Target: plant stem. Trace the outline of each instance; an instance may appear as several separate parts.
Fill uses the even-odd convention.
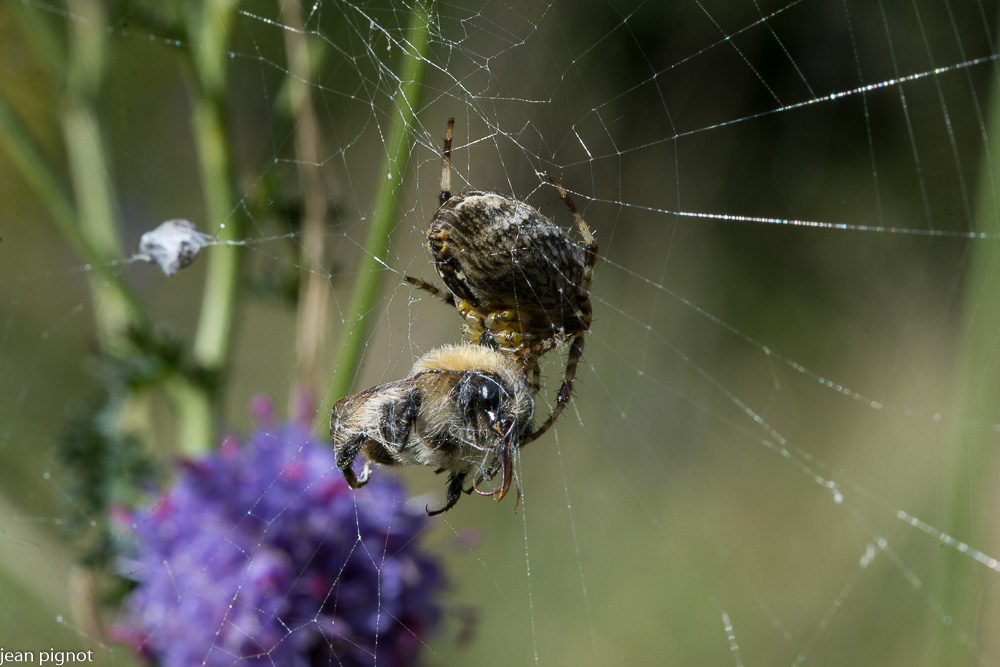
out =
[[[213,246],[210,256],[199,324],[193,349],[195,360],[209,371],[221,371],[228,360],[241,266],[242,247],[229,245]],[[224,220],[225,228],[218,233],[219,238],[242,240],[244,236],[244,220],[242,214],[229,217],[233,210],[233,200],[231,192],[231,164],[227,138],[226,110],[224,102],[211,98],[202,98],[195,101],[194,128],[199,148],[199,158],[209,218],[214,224]]]
[[[69,49],[67,55],[66,106],[60,117],[76,205],[77,227],[99,266],[111,266],[113,261],[125,255],[121,240],[106,138],[98,116],[98,106],[107,63],[107,32],[101,28],[106,24],[103,3],[98,0],[69,0],[66,7],[78,19],[69,23]],[[87,274],[94,303],[98,340],[105,353],[113,357],[125,357],[133,350],[128,329],[150,325],[122,283],[106,281],[103,270]],[[100,642],[107,641],[99,609],[92,603],[93,575],[80,568],[74,568],[72,601],[73,621]]]
[[[973,239],[965,283],[966,287],[963,320],[963,346],[960,352],[955,411],[957,417],[951,439],[951,489],[945,493],[945,532],[973,546],[997,543],[996,509],[1000,504],[1000,456],[995,428],[1000,387],[1000,246],[995,240]],[[932,649],[926,652],[928,664],[943,665],[972,664],[976,656],[960,635],[968,633],[979,655],[993,655],[1000,651],[1000,642],[994,630],[1000,622],[995,598],[988,598],[979,577],[995,575],[956,549],[941,549],[942,585],[937,597],[952,620],[947,625],[935,616],[933,629],[929,635]],[[990,141],[984,145],[975,202],[975,231],[996,235],[1000,230],[1000,198],[997,179],[1000,174],[1000,79],[994,77],[988,112],[986,133]]]
[[[104,137],[95,108],[104,74],[106,32],[97,27],[104,24],[101,4],[89,0],[74,0],[68,8],[82,20],[70,23],[69,47],[64,47],[43,20],[20,11],[13,12],[20,27],[32,37],[28,41],[39,48],[32,50],[47,73],[62,76],[67,85],[65,107],[61,119],[73,188],[73,195],[38,146],[5,97],[0,94],[0,141],[40,200],[47,208],[54,223],[82,260],[90,264],[88,274],[95,307],[99,343],[107,352],[122,353],[127,346],[125,335],[128,327],[146,329],[151,326],[146,314],[114,269],[114,263],[123,256]]]
[[[192,120],[209,223],[220,227],[217,237],[229,240],[243,240],[245,224],[243,215],[233,215],[233,173],[228,132],[226,96],[227,42],[234,12],[234,2],[215,1],[208,3],[191,3],[185,16],[188,31],[193,43],[194,81],[192,87]],[[213,246],[209,258],[200,317],[193,347],[194,361],[211,375],[221,376],[229,359],[242,261],[242,248],[230,245]],[[217,386],[188,385],[171,387],[179,409],[179,439],[181,452],[193,456],[209,450],[214,442],[213,416],[218,397]]]
[[[75,195],[79,229],[82,236],[87,239],[97,264],[104,265],[125,255],[120,239],[112,185],[103,132],[88,94],[71,93],[67,108],[61,118],[64,138]],[[99,342],[106,352],[122,354],[128,350],[127,331],[131,319],[129,303],[120,297],[121,291],[106,281],[101,273],[88,273],[94,303]]]
[[[330,412],[334,403],[350,391],[360,364],[361,352],[370,327],[371,316],[382,280],[383,261],[389,246],[391,235],[398,221],[399,207],[396,190],[401,186],[412,139],[412,131],[420,98],[429,40],[429,20],[434,4],[421,2],[414,5],[407,38],[402,45],[406,50],[400,78],[400,88],[395,97],[392,108],[399,115],[390,127],[386,157],[381,170],[382,177],[375,197],[374,218],[369,231],[365,252],[360,263],[349,309],[349,318],[342,329],[340,350],[336,358],[337,367],[331,377],[314,422],[314,430],[321,434],[326,434]]]
[[[105,24],[103,4],[96,0],[71,0],[66,7],[79,19],[69,23],[69,48],[67,53],[66,104],[61,120],[75,200],[76,226],[81,237],[85,239],[95,264],[105,266],[124,256],[120,235],[106,141],[96,108],[105,74],[107,33],[99,27]],[[114,355],[126,354],[131,346],[128,340],[128,328],[147,324],[145,317],[138,314],[135,302],[120,283],[115,284],[105,279],[106,271],[87,273],[94,304],[98,338],[103,349]]]
[[[312,76],[309,51],[299,4],[291,1],[283,6],[283,19],[288,28],[284,33],[289,69],[288,83],[291,108],[294,121],[295,147],[303,210],[302,227],[303,231],[300,273],[300,293],[298,302],[296,356],[297,380],[291,396],[290,414],[297,415],[303,403],[312,406],[317,390],[317,368],[326,334],[329,284],[325,270],[325,232],[328,209],[320,156],[321,135],[308,83]]]
[[[46,159],[26,128],[20,121],[5,97],[0,93],[0,143],[16,165],[28,184],[47,208],[52,220],[61,233],[70,243],[82,261],[90,263],[96,280],[105,285],[104,292],[107,297],[122,305],[129,322],[136,326],[149,327],[149,322],[142,308],[103,254],[99,252],[89,237],[81,230],[75,206],[66,186]]]

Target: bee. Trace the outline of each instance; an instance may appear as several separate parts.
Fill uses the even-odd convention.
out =
[[[590,292],[598,250],[597,242],[566,190],[555,179],[550,178],[572,214],[584,243],[582,247],[551,221],[528,204],[490,192],[472,191],[452,196],[450,161],[454,119],[449,120],[445,137],[439,206],[428,229],[428,247],[437,273],[447,288],[446,292],[418,278],[406,277],[408,282],[431,293],[455,307],[463,318],[465,335],[473,341],[511,356],[532,378],[533,391],[539,390],[538,357],[554,347],[569,344],[566,367],[554,410],[543,426],[523,444],[540,436],[554,423],[569,401],[576,372],[584,347],[584,336],[593,322]]]
[[[437,510],[426,509],[430,517],[447,511],[457,503],[462,493],[476,492],[502,500],[513,483],[521,496],[512,458],[531,431],[535,400],[525,374],[512,360],[493,349],[475,345],[443,345],[419,358],[406,378],[377,386],[339,400],[331,412],[330,429],[337,465],[353,490],[365,486],[370,476],[372,463],[388,466],[414,464],[435,467],[438,473],[448,471],[446,502]],[[359,476],[351,466],[360,453],[366,459]],[[495,489],[486,492],[479,487],[500,475]]]

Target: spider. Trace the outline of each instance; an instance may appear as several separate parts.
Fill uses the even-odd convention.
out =
[[[591,327],[592,309],[589,294],[598,252],[597,242],[566,190],[556,179],[549,177],[573,216],[585,245],[581,248],[565,232],[528,204],[492,192],[470,191],[453,196],[451,190],[451,153],[454,119],[449,119],[443,147],[440,203],[428,229],[428,245],[436,271],[447,288],[446,292],[418,278],[406,277],[407,281],[456,307],[464,320],[464,334],[474,341],[497,350],[517,360],[525,372],[531,372],[533,389],[537,392],[540,384],[539,356],[557,346],[569,343],[565,372],[555,406],[547,420],[537,430],[520,442],[523,447],[545,433],[562,413],[570,398],[578,364],[584,350],[584,334]]]
[[[387,466],[413,464],[437,467],[437,472],[449,472],[446,503],[440,509],[426,511],[431,516],[447,511],[457,503],[463,492],[492,496],[499,502],[507,493],[513,480],[519,499],[520,491],[512,457],[530,430],[534,407],[531,389],[525,375],[514,361],[497,351],[483,346],[464,344],[446,346],[433,350],[417,360],[408,376],[401,380],[380,385],[339,400],[332,410],[330,425],[337,466],[343,473],[350,487],[356,489],[368,483],[371,462]],[[481,491],[478,486],[500,474],[499,486],[491,491]],[[367,459],[359,477],[351,467],[358,454]],[[465,483],[471,476],[472,486],[466,490]]]

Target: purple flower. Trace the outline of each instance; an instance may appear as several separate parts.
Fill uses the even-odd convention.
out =
[[[139,582],[127,601],[118,636],[164,667],[199,665],[412,665],[422,640],[436,627],[442,614],[438,600],[444,581],[438,564],[418,546],[416,538],[426,523],[423,509],[407,504],[402,484],[383,475],[355,493],[348,488],[329,449],[315,443],[305,426],[293,424],[267,426],[251,435],[245,445],[228,438],[215,453],[183,465],[173,485],[157,503],[132,517],[130,529],[138,545],[134,557],[126,563],[127,576]]]

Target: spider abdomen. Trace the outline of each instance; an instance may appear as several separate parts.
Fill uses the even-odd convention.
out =
[[[586,253],[567,234],[531,206],[493,193],[471,192],[450,198],[437,212],[428,230],[428,243],[437,271],[448,288],[457,298],[468,302],[483,315],[493,312],[511,310],[517,313],[517,327],[521,332],[572,333],[587,329],[580,317],[579,290],[586,268]]]

